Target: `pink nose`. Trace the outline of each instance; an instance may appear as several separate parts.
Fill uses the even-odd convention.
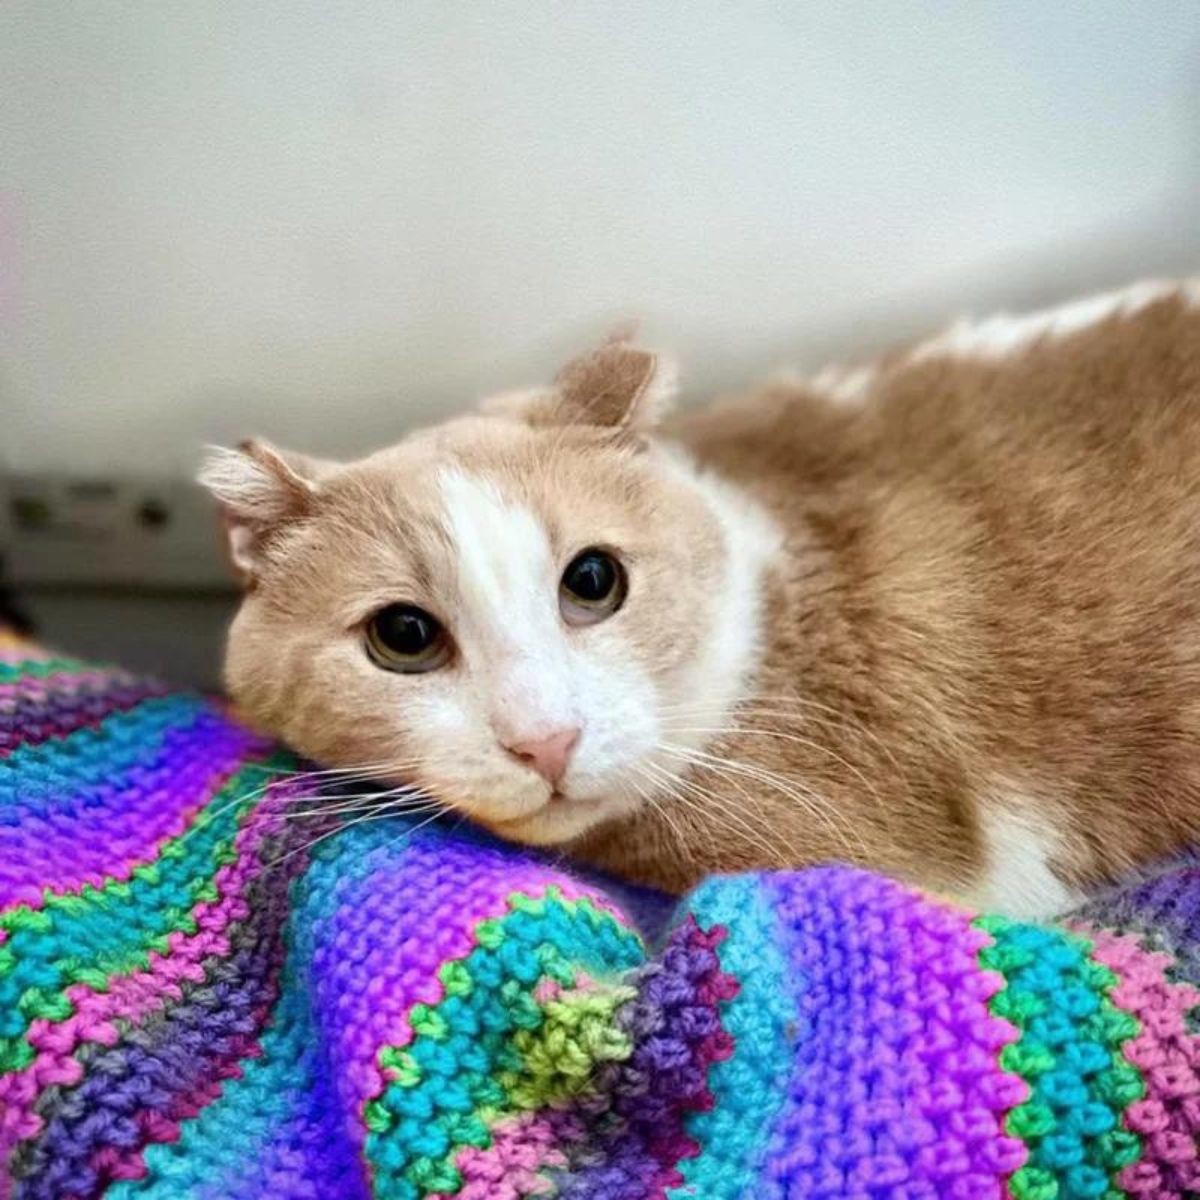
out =
[[[512,757],[536,771],[552,784],[557,784],[565,772],[571,755],[579,739],[579,728],[572,728],[559,731],[546,737],[520,740],[508,744],[504,747]]]

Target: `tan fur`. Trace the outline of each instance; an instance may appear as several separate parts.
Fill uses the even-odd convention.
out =
[[[425,483],[432,465],[451,457],[537,511],[561,556],[582,541],[630,549],[631,600],[597,636],[649,674],[662,701],[659,739],[683,749],[653,759],[664,782],[651,803],[629,795],[572,844],[577,853],[630,877],[680,889],[707,872],[849,857],[934,887],[970,892],[989,867],[986,821],[1004,806],[1053,833],[1053,871],[1083,885],[1196,840],[1200,824],[1200,313],[1181,292],[991,357],[899,352],[861,374],[852,395],[788,384],[678,420],[645,449],[623,437],[629,410],[646,389],[645,362],[631,348],[568,370],[537,411],[560,413],[548,426],[474,418],[425,433],[322,482],[320,509],[273,535],[230,642],[229,679],[239,702],[310,755],[340,764],[379,760],[405,746],[395,678],[361,669],[356,629],[373,604],[445,592],[453,553]],[[782,546],[761,581],[762,635],[734,704],[705,705],[678,689],[713,628],[714,590],[729,587],[730,547],[699,485],[669,471],[657,448],[670,440],[761,508],[781,532]],[[527,823],[511,826],[451,777],[417,771],[420,781],[509,835],[548,841]],[[594,401],[610,387],[621,399],[614,409]],[[578,419],[600,411],[603,428]]]

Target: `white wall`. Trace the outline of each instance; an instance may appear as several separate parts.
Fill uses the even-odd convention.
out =
[[[23,467],[190,469],[199,442],[259,431],[310,450],[349,451],[394,437],[409,423],[493,386],[533,382],[618,315],[637,314],[683,357],[686,381],[697,397],[771,369],[910,333],[958,308],[1033,301],[1143,273],[1183,271],[1200,263],[1197,145],[1200,128],[1200,8],[1193,0],[942,2],[795,0],[776,4],[618,0],[431,2],[408,0],[5,0],[0,26],[0,455]]]

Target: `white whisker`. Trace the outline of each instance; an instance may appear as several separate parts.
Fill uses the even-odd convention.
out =
[[[763,784],[795,800],[815,820],[824,824],[830,831],[838,836],[848,853],[853,851],[849,835],[855,832],[845,817],[821,795],[800,781],[790,779],[759,765],[728,758],[711,753],[660,742],[661,750],[695,766],[712,770],[716,773],[728,772]],[[866,847],[859,836],[858,841],[860,853],[866,853]]]
[[[316,846],[337,833],[368,822],[397,815],[384,809],[373,809],[367,813],[347,822],[339,821],[329,830],[275,859],[263,864],[265,868],[273,868],[287,861],[296,855],[311,850]],[[420,823],[416,828],[422,828],[441,815],[444,810],[439,804],[437,810],[425,821]]]
[[[724,737],[730,735],[753,735],[777,739],[800,745],[833,759],[856,777],[872,794],[882,807],[883,801],[878,789],[861,770],[829,748],[806,738],[783,731],[742,726],[711,727],[710,728],[696,727],[669,730],[670,732],[697,733],[711,734],[717,737]]]
[[[774,858],[773,849],[760,832],[751,822],[745,811],[734,808],[710,790],[705,788],[696,781],[688,779],[656,763],[646,763],[648,767],[665,783],[670,791],[679,801],[706,820],[717,822],[736,837],[747,838],[769,858]],[[743,793],[750,809],[749,798]]]

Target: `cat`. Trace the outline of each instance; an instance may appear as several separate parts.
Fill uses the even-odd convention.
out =
[[[311,759],[412,785],[509,840],[557,847],[619,876],[679,892],[709,873],[846,860],[1016,915],[1049,912],[1123,868],[1173,853],[1200,835],[1200,286],[1149,283],[1038,314],[965,323],[861,367],[828,369],[808,382],[785,380],[700,411],[670,414],[674,375],[656,354],[618,338],[571,362],[548,387],[504,396],[352,464],[285,453],[257,440],[212,453],[200,477],[222,506],[231,556],[247,587],[227,640],[226,683],[240,709]]]

